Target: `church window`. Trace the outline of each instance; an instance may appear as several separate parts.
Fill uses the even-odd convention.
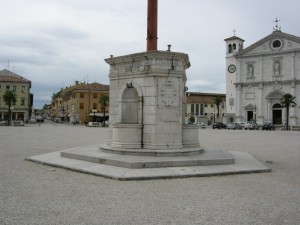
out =
[[[191,114],[194,114],[194,104],[191,104]]]
[[[196,104],[196,115],[199,115],[199,104]]]
[[[231,53],[232,51],[232,45],[230,43],[228,46],[228,52]]]
[[[236,50],[236,44],[233,44],[233,50]]]
[[[281,41],[279,40],[275,40],[274,42],[273,40],[272,47],[275,48],[280,48],[281,46]]]

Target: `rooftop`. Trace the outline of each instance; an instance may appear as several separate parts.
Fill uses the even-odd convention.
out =
[[[1,81],[4,82],[16,82],[27,83],[31,83],[31,81],[21,76],[6,69],[0,71],[0,83]]]

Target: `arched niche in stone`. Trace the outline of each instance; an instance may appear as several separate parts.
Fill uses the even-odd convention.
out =
[[[121,123],[126,124],[136,124],[140,123],[139,114],[140,116],[140,99],[137,91],[135,87],[130,87],[132,88],[125,88],[122,95],[121,106]]]

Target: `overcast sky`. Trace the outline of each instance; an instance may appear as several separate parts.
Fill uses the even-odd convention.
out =
[[[51,95],[62,87],[71,86],[75,80],[90,82],[97,82],[109,85],[108,72],[110,67],[103,61],[111,55],[118,56],[146,51],[146,34],[147,0],[1,0],[0,15],[0,70],[8,69],[32,81],[31,91],[34,95],[34,106],[38,108],[51,101]],[[187,71],[189,91],[217,93],[225,93],[225,44],[224,39],[233,36],[233,29],[237,30],[235,35],[245,40],[244,48],[272,33],[275,26],[274,19],[278,17],[282,32],[300,36],[300,0],[274,0],[270,1],[256,0],[249,1],[235,0],[158,0],[159,9],[158,14],[158,50],[167,50],[167,45],[172,44],[172,51],[181,52],[189,54],[191,66]]]

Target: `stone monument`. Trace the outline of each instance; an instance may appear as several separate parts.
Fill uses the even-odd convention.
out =
[[[160,150],[173,150],[173,153],[180,153],[182,149],[191,148],[199,153],[200,147],[198,140],[198,128],[195,126],[190,126],[184,125],[185,110],[186,71],[190,66],[189,58],[187,54],[169,51],[157,51],[157,0],[148,0],[148,13],[147,52],[109,58],[105,60],[110,66],[109,76],[110,80],[110,119],[111,125],[109,129],[109,137],[108,144],[103,149],[111,148],[132,149],[137,149]]]
[[[238,173],[271,171],[247,153],[237,153],[218,150],[205,150],[199,143],[198,126],[184,124],[185,112],[186,71],[191,65],[187,54],[170,51],[170,45],[167,51],[157,51],[157,0],[148,0],[147,51],[139,53],[116,57],[111,57],[105,60],[109,65],[110,93],[109,109],[110,121],[107,143],[101,145],[70,149],[28,158],[28,160],[78,171],[120,180],[143,179],[170,178],[216,175]]]

